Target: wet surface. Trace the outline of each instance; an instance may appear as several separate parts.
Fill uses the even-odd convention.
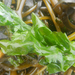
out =
[[[38,12],[41,6],[45,7],[45,6],[42,1],[43,0],[27,0],[24,7],[23,12],[27,11],[29,9],[37,3],[38,5],[37,9],[34,11],[37,15],[38,13]],[[9,33],[6,27],[5,26],[1,26],[0,29],[0,40],[4,39],[8,39],[9,35],[8,36]],[[25,17],[25,20],[30,19],[31,19],[31,15],[27,15],[29,16]],[[59,72],[61,73],[51,74],[52,75],[63,75],[63,72]],[[47,73],[45,74],[43,75],[51,75]],[[73,75],[75,75],[74,71],[72,74]],[[46,8],[46,10],[47,10],[47,9]]]

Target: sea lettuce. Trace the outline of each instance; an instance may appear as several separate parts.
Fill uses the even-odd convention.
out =
[[[1,2],[0,3],[0,26],[7,26],[5,25],[9,26],[13,34],[13,32],[18,32],[16,31],[20,32],[26,30],[30,30],[32,28],[30,26],[25,24],[19,17],[15,12],[16,11],[14,11],[10,8],[5,5]]]
[[[41,42],[43,41],[39,41],[35,36],[37,35],[33,34],[35,38],[45,46],[39,46],[35,44],[34,43],[35,53],[41,56],[44,56],[45,58],[46,59],[41,59],[40,62],[41,65],[46,65],[47,67],[47,69],[50,74],[62,71],[65,71],[72,66],[75,62],[75,41],[69,41],[69,40],[66,34],[61,32],[54,32],[56,31],[52,32],[49,28],[48,30],[48,26],[47,28],[43,22],[42,24],[42,20],[41,22],[38,17],[33,13],[32,15],[32,19],[34,30],[31,31],[37,32],[36,31],[37,29],[38,34],[40,34],[44,39],[47,44],[48,45],[45,45]]]
[[[62,71],[65,71],[75,63],[75,41],[70,42],[66,34],[61,32],[57,32],[55,31],[53,32],[47,27],[46,26],[33,12],[32,14],[32,18],[33,26],[31,27],[25,24],[11,9],[7,7],[2,3],[0,1],[0,11],[1,9],[0,13],[5,13],[3,14],[4,15],[0,14],[0,20],[1,24],[0,25],[4,26],[8,26],[9,25],[11,29],[13,26],[13,31],[12,29],[10,30],[14,33],[13,34],[11,38],[11,40],[1,40],[0,42],[0,46],[3,53],[9,55],[13,56],[16,55],[27,55],[29,53],[34,53],[40,56],[41,56],[45,57],[38,62],[42,65],[48,66],[47,67],[47,69],[50,74],[55,73]],[[11,58],[10,62],[14,61]],[[7,19],[7,17],[8,15],[9,17],[9,19]],[[11,16],[13,15],[14,17]],[[6,14],[7,16],[5,16]],[[2,16],[2,20],[1,18]],[[19,21],[21,22],[18,22]]]

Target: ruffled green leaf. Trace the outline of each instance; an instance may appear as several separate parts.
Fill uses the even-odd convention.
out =
[[[12,32],[18,32],[16,31],[21,32],[26,30],[30,30],[31,28],[31,27],[25,24],[13,10],[12,10],[1,2],[0,3],[0,26],[6,26],[6,25],[10,27]]]
[[[41,59],[40,62],[41,65],[46,65],[47,67],[47,69],[50,74],[55,73],[62,71],[65,71],[75,63],[75,41],[71,42],[68,39],[65,33],[59,32],[53,32],[47,27],[45,25],[42,21],[40,21],[38,17],[33,13],[32,14],[32,18],[33,26],[31,27],[25,24],[11,9],[7,7],[2,3],[0,1],[0,25],[6,26],[4,25],[10,26],[11,30],[13,33],[12,37],[10,41],[8,40],[2,40],[0,41],[0,45],[2,52],[8,55],[25,55],[29,53],[35,53],[40,56],[43,56],[44,58],[45,59]],[[16,62],[12,63],[13,61],[15,61],[11,59],[9,61],[13,64]],[[16,63],[17,65],[19,64],[17,63]]]

